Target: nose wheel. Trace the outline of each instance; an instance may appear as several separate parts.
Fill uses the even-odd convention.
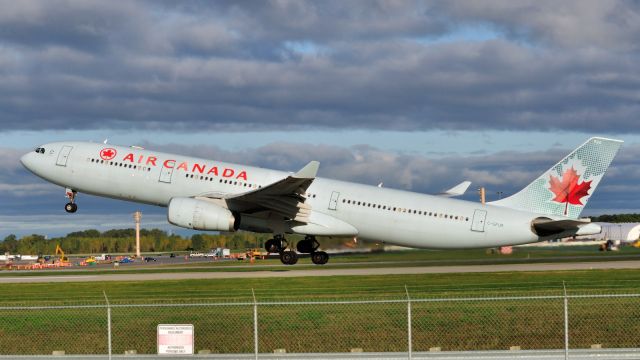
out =
[[[77,204],[75,204],[75,198],[77,194],[78,193],[74,190],[67,188],[66,191],[66,196],[70,201],[65,206],[65,211],[68,213],[74,213],[76,212],[78,208]]]

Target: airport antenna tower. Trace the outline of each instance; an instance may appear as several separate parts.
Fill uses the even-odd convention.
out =
[[[137,211],[133,214],[134,222],[135,220],[136,244],[136,258],[140,258],[141,255],[140,250],[140,224],[142,216],[142,212],[141,211]]]

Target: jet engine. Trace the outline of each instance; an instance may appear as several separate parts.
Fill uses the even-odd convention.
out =
[[[240,224],[240,214],[235,214],[225,208],[208,201],[191,198],[172,198],[168,206],[168,213],[167,217],[169,222],[174,225],[186,228],[198,230],[227,231],[234,231],[238,229]]]

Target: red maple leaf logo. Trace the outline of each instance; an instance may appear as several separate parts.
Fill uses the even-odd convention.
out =
[[[116,155],[116,150],[112,148],[105,148],[100,151],[100,157],[104,160],[109,160],[113,159]]]
[[[565,209],[564,214],[566,217],[568,210],[568,204],[577,205],[584,205],[581,201],[582,197],[587,196],[590,189],[590,185],[592,181],[583,182],[578,185],[579,176],[574,168],[572,167],[562,175],[562,181],[552,175],[550,177],[550,189],[556,196],[551,200],[560,203],[565,203]]]

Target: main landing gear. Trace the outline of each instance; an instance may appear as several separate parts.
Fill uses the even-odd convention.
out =
[[[292,265],[296,264],[298,260],[298,256],[296,252],[292,250],[286,250],[288,243],[285,238],[281,235],[275,235],[273,239],[268,240],[265,244],[265,248],[268,253],[279,253],[281,262],[286,265]]]
[[[75,204],[75,198],[77,194],[78,193],[74,190],[66,188],[66,197],[71,201],[65,205],[65,211],[68,213],[75,213],[77,210],[77,204]]]
[[[314,236],[306,236],[304,240],[297,242],[297,248],[298,252],[303,253],[309,253],[311,256],[312,262],[317,265],[323,265],[327,263],[329,259],[329,255],[323,251],[317,251],[320,245]]]
[[[268,240],[265,244],[266,251],[270,253],[279,253],[280,255],[281,262],[286,265],[293,265],[297,263],[298,259],[298,254],[292,250],[286,250],[289,245],[283,235],[275,235],[273,239]],[[298,242],[296,247],[298,252],[311,254],[311,258],[313,263],[318,265],[322,265],[327,263],[329,259],[329,255],[323,251],[317,251],[320,245],[314,236],[306,236],[305,239]]]

